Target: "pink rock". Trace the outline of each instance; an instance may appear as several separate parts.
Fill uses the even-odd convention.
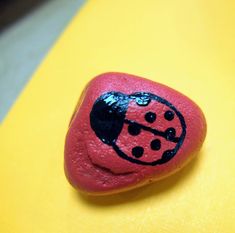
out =
[[[84,192],[96,195],[115,193],[135,188],[151,182],[159,180],[176,172],[188,163],[199,151],[206,136],[206,123],[204,115],[198,106],[191,100],[182,94],[164,85],[142,78],[133,75],[121,73],[106,73],[96,77],[88,84],[81,97],[76,110],[72,118],[66,138],[65,149],[65,173],[70,183],[76,188]]]

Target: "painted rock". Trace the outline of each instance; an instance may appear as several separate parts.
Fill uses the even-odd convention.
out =
[[[177,171],[187,164],[199,152],[206,135],[206,123],[204,115],[198,106],[191,100],[182,94],[164,85],[142,78],[133,75],[121,73],[106,73],[96,77],[88,84],[81,97],[71,120],[65,143],[65,173],[70,183],[77,189],[90,194],[99,195],[115,193],[135,188],[166,177]]]

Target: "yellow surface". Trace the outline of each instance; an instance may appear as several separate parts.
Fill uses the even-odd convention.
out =
[[[0,127],[0,173],[1,177],[0,208],[0,233],[7,233],[107,233],[166,233],[235,233],[235,178],[235,144],[234,140],[235,126],[235,13],[235,2],[227,0],[216,1],[212,0],[180,0],[176,1],[160,0],[127,1],[95,0],[88,2],[75,18],[43,62],[3,123]],[[127,72],[150,78],[168,85],[186,94],[198,103],[205,113],[208,124],[208,134],[203,149],[198,158],[179,173],[165,180],[130,192],[109,197],[83,197],[70,187],[63,174],[63,152],[64,140],[69,120],[83,87],[94,76],[105,71],[114,71]]]

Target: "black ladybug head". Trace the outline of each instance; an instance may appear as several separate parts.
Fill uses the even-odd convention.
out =
[[[122,129],[124,122],[126,112],[128,107],[129,101],[129,97],[119,92],[109,92],[100,96],[95,102],[91,111],[90,116],[90,124],[96,135],[99,138],[106,144],[111,145],[115,142]]]

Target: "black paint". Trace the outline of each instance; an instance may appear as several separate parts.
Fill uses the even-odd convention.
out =
[[[132,155],[137,158],[139,158],[143,155],[144,151],[143,147],[137,146],[133,148],[132,151]]]
[[[118,92],[108,92],[99,97],[94,104],[90,114],[90,124],[96,135],[102,142],[110,146],[112,146],[117,155],[130,162],[141,165],[148,165],[152,166],[164,164],[170,160],[176,155],[184,140],[186,133],[186,124],[183,115],[170,103],[166,100],[160,97],[150,93],[140,92],[128,95]],[[174,149],[164,151],[161,158],[157,160],[149,162],[146,162],[139,159],[144,153],[144,149],[138,146],[133,148],[132,151],[134,158],[127,155],[117,146],[116,142],[124,124],[128,124],[128,132],[132,135],[138,135],[143,130],[150,132],[154,135],[161,137],[176,144]],[[165,105],[172,110],[165,112],[164,116],[166,120],[173,120],[176,114],[180,121],[182,130],[180,137],[176,137],[176,132],[174,128],[169,128],[165,131],[161,131],[138,123],[134,121],[125,118],[128,107],[131,100],[134,100],[138,105],[143,107],[148,105],[151,101],[155,101]],[[152,142],[154,146],[150,145],[153,150],[157,150],[159,146],[157,142]],[[151,117],[152,120],[155,117]]]
[[[150,99],[147,93],[138,93],[135,98],[135,100],[137,104],[137,105],[145,107],[144,106],[150,105],[149,104],[151,101],[151,97]]]
[[[156,119],[156,114],[152,112],[147,112],[145,115],[145,120],[150,123],[153,123]]]
[[[152,140],[150,145],[152,150],[160,150],[161,146],[161,141],[159,139],[156,139]]]
[[[128,106],[129,100],[128,96],[118,92],[109,92],[99,97],[94,104],[92,110],[90,114],[90,123],[92,128],[95,132],[98,137],[106,144],[111,145],[116,140],[122,129],[124,122],[125,116]]]
[[[169,130],[169,129],[173,129],[174,131],[174,128],[170,128],[164,132],[162,131],[157,130],[147,126],[143,125],[131,120],[125,119],[124,118],[124,123],[130,124],[134,124],[140,127],[140,129],[142,129],[149,132],[153,133],[154,135],[164,137],[166,140],[171,141],[176,143],[177,141],[178,143],[180,138],[176,137],[172,137],[172,130]]]
[[[173,158],[175,154],[175,150],[166,150],[163,154],[161,160],[159,164],[162,164],[167,162]]]
[[[164,118],[169,121],[172,121],[174,118],[174,112],[172,111],[166,111],[164,115]]]
[[[168,141],[172,141],[175,137],[176,133],[176,130],[173,128],[168,128],[165,132],[166,138]]]
[[[139,135],[141,131],[141,127],[137,124],[135,123],[131,123],[130,125],[129,123],[128,130],[129,134],[133,135],[134,136]]]

